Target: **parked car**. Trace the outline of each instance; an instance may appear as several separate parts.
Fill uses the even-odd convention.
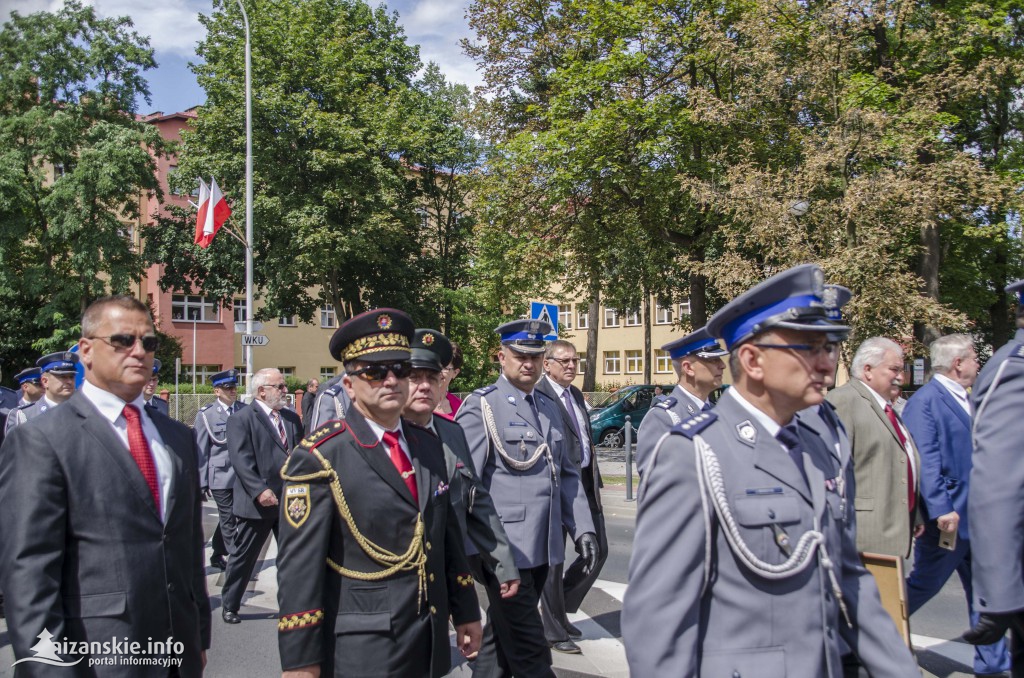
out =
[[[622,447],[624,443],[624,435],[625,417],[629,414],[634,434],[633,440],[643,418],[651,407],[655,384],[627,386],[617,391],[606,401],[599,406],[591,409],[589,415],[591,433],[596,445],[604,447]],[[671,386],[662,386],[666,394],[671,391]]]

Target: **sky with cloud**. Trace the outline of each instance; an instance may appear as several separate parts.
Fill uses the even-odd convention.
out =
[[[140,102],[139,111],[143,113],[159,110],[166,112],[180,111],[204,102],[205,96],[188,67],[188,62],[196,60],[195,45],[204,35],[197,15],[212,12],[212,1],[205,0],[84,0],[84,4],[93,5],[101,16],[130,16],[140,34],[149,36],[159,67],[146,73],[150,85],[152,104]],[[459,44],[461,37],[472,37],[464,15],[469,0],[385,0],[382,4],[397,12],[409,42],[420,46],[420,57],[423,62],[434,61],[438,63],[450,81],[463,83],[473,87],[482,82],[473,62],[464,55]],[[40,11],[54,11],[63,4],[63,0],[0,0],[0,18],[6,20],[11,10],[24,14]],[[378,0],[371,0],[371,4],[378,4]]]

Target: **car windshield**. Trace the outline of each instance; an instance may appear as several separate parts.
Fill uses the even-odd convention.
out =
[[[605,401],[599,407],[611,407],[623,400],[630,398],[636,394],[636,391],[622,390],[613,394]],[[634,398],[633,402],[635,402]]]

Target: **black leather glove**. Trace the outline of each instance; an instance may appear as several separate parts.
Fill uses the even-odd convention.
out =
[[[978,623],[971,629],[963,633],[962,637],[965,642],[975,645],[988,645],[996,642],[1004,637],[1008,629],[1014,627],[1020,632],[1024,631],[1024,624],[1021,617],[1024,612],[1013,612],[1001,614],[994,614],[984,613],[980,614]]]
[[[596,534],[588,532],[580,536],[576,542],[576,551],[585,560],[584,574],[589,575],[595,568],[597,564],[599,552],[599,546]]]

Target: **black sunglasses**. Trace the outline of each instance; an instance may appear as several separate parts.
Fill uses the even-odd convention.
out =
[[[410,362],[406,361],[392,363],[376,363],[363,368],[358,369],[348,373],[352,377],[358,376],[367,381],[381,381],[387,378],[389,372],[393,373],[397,379],[404,379],[409,377],[413,368]]]
[[[126,334],[114,334],[107,336],[98,336],[86,337],[90,339],[103,339],[117,350],[129,350],[133,348],[137,340],[140,341],[144,350],[149,353],[155,352],[158,348],[160,344],[159,338],[155,335],[146,335],[139,337],[135,335],[124,333]]]

